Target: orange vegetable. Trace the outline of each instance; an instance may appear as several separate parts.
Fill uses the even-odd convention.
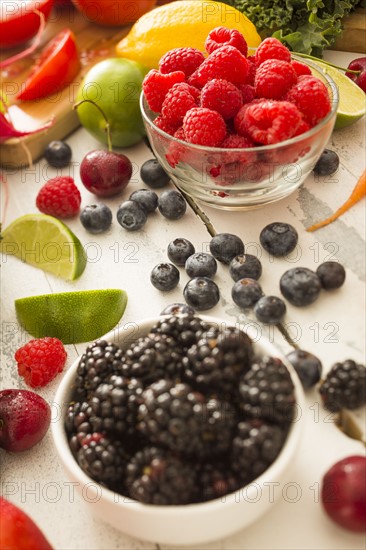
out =
[[[341,206],[336,212],[326,219],[315,224],[306,229],[310,232],[316,230],[325,226],[329,224],[335,220],[348,210],[355,204],[363,198],[366,194],[366,169],[360,177],[357,182],[350,196]]]

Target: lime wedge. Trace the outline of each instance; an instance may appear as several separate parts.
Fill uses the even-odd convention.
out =
[[[22,327],[33,336],[37,338],[46,336],[57,337],[65,344],[71,344],[92,341],[107,333],[115,327],[121,318],[125,310],[127,302],[127,295],[125,291],[118,289],[104,289],[98,290],[77,291],[26,297],[15,300],[15,307],[18,319]]]
[[[81,243],[74,233],[63,223],[54,217],[43,214],[29,214],[18,218],[14,221],[2,232],[0,244],[0,252],[15,256],[29,264],[67,280],[73,280],[79,277],[85,269],[87,260],[85,252]]]
[[[366,96],[362,89],[357,85],[341,71],[320,61],[312,59],[313,62],[317,65],[327,74],[333,79],[338,89],[339,97],[339,103],[337,111],[337,116],[335,125],[335,129],[346,127],[354,123],[364,116],[366,112]]]

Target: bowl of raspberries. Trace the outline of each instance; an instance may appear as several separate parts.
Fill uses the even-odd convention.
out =
[[[189,47],[170,50],[160,60],[158,69],[151,69],[144,79],[140,103],[147,135],[157,158],[178,188],[192,197],[209,206],[230,210],[243,210],[255,208],[284,198],[298,188],[312,170],[325,147],[334,127],[338,103],[338,92],[334,81],[312,62],[293,55],[287,47],[274,37],[265,38],[251,56],[243,35],[235,30],[219,27],[210,32],[205,43],[206,53]]]
[[[62,415],[52,426],[54,443],[60,460],[68,476],[92,512],[127,535],[157,543],[191,545],[223,538],[251,524],[275,504],[277,492],[272,489],[291,480],[291,470],[304,427],[304,394],[295,370],[271,343],[237,324],[192,313],[178,313],[143,320],[114,330],[100,340],[90,343],[68,371],[60,384],[55,398]]]

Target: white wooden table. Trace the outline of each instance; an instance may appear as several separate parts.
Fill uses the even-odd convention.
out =
[[[304,228],[333,212],[348,196],[365,166],[364,120],[333,134],[328,146],[339,154],[341,163],[338,172],[330,178],[316,178],[312,173],[299,190],[287,199],[252,212],[228,212],[204,208],[217,232],[232,232],[241,236],[249,253],[261,255],[263,274],[260,282],[266,294],[279,294],[279,279],[284,271],[296,265],[315,269],[323,261],[333,259],[340,261],[346,268],[347,276],[344,286],[335,292],[323,292],[316,303],[306,308],[296,308],[288,304],[284,325],[297,345],[316,354],[322,361],[325,373],[335,361],[350,358],[365,362],[365,202],[360,202],[333,224],[314,233],[307,233]],[[168,221],[158,213],[150,217],[142,232],[128,233],[119,226],[115,218],[108,234],[93,236],[85,231],[76,217],[67,224],[79,236],[87,251],[89,262],[83,275],[74,282],[65,282],[10,257],[2,257],[1,283],[2,347],[1,388],[26,388],[17,374],[13,352],[31,337],[22,331],[16,320],[14,302],[17,298],[45,293],[98,288],[124,288],[130,300],[120,325],[158,314],[169,303],[183,301],[182,290],[188,278],[182,270],[179,288],[169,293],[162,293],[150,286],[149,275],[154,265],[167,259],[166,247],[173,238],[183,236],[191,240],[198,250],[207,250],[210,237],[200,219],[190,209],[180,221]],[[321,406],[318,392],[314,389],[307,394],[307,423],[301,446],[293,466],[292,481],[289,485],[277,488],[280,493],[279,502],[260,520],[245,530],[227,539],[208,544],[199,548],[235,550],[294,549],[301,550],[357,550],[365,547],[365,537],[340,529],[326,517],[318,500],[322,475],[335,461],[346,456],[364,453],[363,445],[341,433]],[[30,514],[57,550],[126,549],[154,549],[157,545],[131,539],[90,515],[89,510],[73,490],[58,462],[50,432],[38,446],[22,454],[1,454],[1,493]],[[3,227],[22,214],[37,212],[35,198],[39,188],[58,173],[42,160],[33,167],[5,174],[8,182],[9,202]],[[259,234],[264,225],[274,221],[287,221],[295,226],[299,234],[299,246],[287,259],[272,259],[260,247]],[[245,324],[257,322],[235,306],[231,298],[232,281],[225,266],[220,265],[215,279],[221,290],[221,302],[209,314]],[[60,172],[73,176],[81,191],[83,207],[96,199],[83,188],[79,177],[79,165],[85,153],[101,146],[80,128],[67,139],[73,150],[73,164]],[[124,151],[134,163],[134,175],[123,195],[107,201],[115,216],[118,204],[134,190],[144,186],[139,178],[139,166],[153,155],[144,144]],[[256,323],[258,334],[267,336],[286,354],[292,347],[277,329]],[[344,66],[358,54],[327,52],[326,58]],[[39,393],[52,403],[61,375]],[[68,355],[67,368],[83,351],[85,345],[67,346]],[[2,214],[5,206],[5,191],[2,185]]]

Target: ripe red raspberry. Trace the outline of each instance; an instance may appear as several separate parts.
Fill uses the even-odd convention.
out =
[[[291,54],[288,48],[277,39],[273,37],[268,37],[263,40],[258,47],[255,54],[255,59],[257,67],[261,64],[268,59],[278,59],[289,62],[291,61]]]
[[[245,124],[245,114],[246,110],[250,105],[254,105],[262,102],[267,100],[261,98],[257,98],[252,100],[252,101],[248,103],[244,103],[243,105],[236,115],[233,120],[234,124],[234,128],[237,133],[238,134],[245,137],[249,139],[249,137],[247,134]]]
[[[190,77],[188,81],[191,85],[201,88],[210,80],[217,78],[229,81],[235,84],[239,84],[246,83],[249,69],[247,60],[235,47],[228,45],[224,45],[213,51]]]
[[[246,82],[249,84],[254,85],[255,76],[257,67],[255,61],[255,57],[253,56],[249,56],[251,57],[247,57],[248,65],[248,73]]]
[[[174,137],[183,141],[186,141],[186,138],[185,133],[182,125],[174,134]]]
[[[261,64],[257,69],[255,79],[255,92],[257,97],[263,97],[269,99],[281,99],[284,95],[297,81],[297,76],[295,71],[291,64],[285,61],[274,59],[268,59]]]
[[[285,97],[286,100],[294,103],[301,112],[305,121],[312,127],[322,120],[331,110],[331,104],[327,88],[323,82],[315,76],[309,75],[303,75],[298,78],[297,82],[288,92]]]
[[[238,86],[238,87],[242,95],[243,103],[243,104],[248,103],[250,103],[255,97],[255,87],[250,84],[242,84]]]
[[[62,372],[66,362],[67,354],[63,345],[59,339],[51,337],[46,337],[32,340],[17,350],[15,354],[15,360],[17,361],[18,373],[25,381],[29,387],[36,388],[45,386],[55,378],[58,373]]]
[[[237,134],[229,134],[224,140],[221,145],[222,148],[227,148],[231,149],[238,148],[247,148],[252,147],[255,145],[252,140],[248,137]]]
[[[202,107],[214,110],[220,113],[223,117],[226,120],[234,117],[242,105],[243,101],[242,95],[239,89],[233,83],[220,79],[213,79],[206,83],[201,92],[201,105]]]
[[[154,125],[156,126],[161,130],[169,134],[170,135],[174,135],[175,132],[177,128],[177,126],[173,124],[170,124],[162,115],[158,115],[154,120]]]
[[[161,112],[162,104],[167,93],[172,86],[176,83],[185,81],[185,75],[183,71],[175,71],[168,74],[161,74],[157,69],[153,69],[148,72],[143,81],[142,88],[149,107],[152,111],[159,113]]]
[[[305,64],[301,62],[296,60],[292,60],[291,63],[291,64],[295,71],[297,75],[297,76],[306,75],[312,75],[311,70],[308,65],[305,65]]]
[[[163,102],[161,112],[162,115],[168,123],[177,128],[182,124],[184,116],[188,110],[196,106],[197,106],[196,102],[190,91],[191,86],[184,82],[173,85],[171,89],[167,93]]]
[[[196,107],[187,112],[183,121],[183,127],[187,141],[191,143],[213,147],[219,146],[226,136],[226,126],[223,117],[217,112],[206,108]]]
[[[187,78],[195,71],[204,60],[205,58],[203,54],[200,50],[190,47],[183,47],[179,48],[176,48],[169,51],[164,55],[162,57],[159,62],[159,68],[161,73],[166,74],[176,71],[183,71]]]
[[[234,29],[229,29],[225,27],[221,26],[217,27],[210,32],[207,38],[205,43],[205,47],[206,51],[210,54],[214,51],[220,47],[224,45],[228,45],[232,46],[236,48],[245,56],[247,56],[248,48],[247,43],[244,37],[238,30]]]
[[[287,101],[276,101],[267,100],[245,106],[243,121],[245,132],[256,142],[265,145],[279,143],[294,136],[302,121],[302,115],[295,105]]]
[[[72,178],[68,176],[59,176],[49,180],[39,191],[36,198],[36,206],[41,212],[58,218],[66,218],[74,216],[79,212],[81,201],[81,195]]]

